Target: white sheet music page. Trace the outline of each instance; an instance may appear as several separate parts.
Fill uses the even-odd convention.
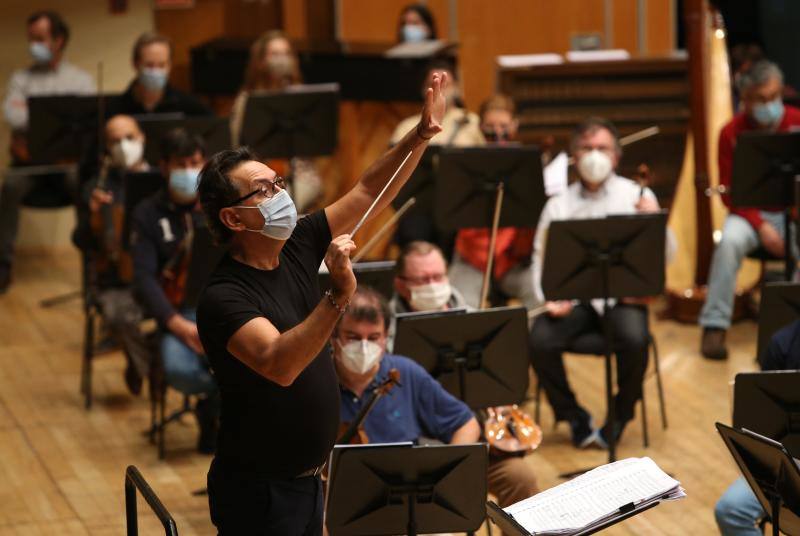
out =
[[[667,475],[648,457],[627,459],[599,467],[565,483],[540,493],[504,509],[510,515],[531,534],[568,534],[577,532],[588,526],[621,514],[619,509],[631,504],[640,505],[656,499],[677,499],[685,496],[679,482]]]

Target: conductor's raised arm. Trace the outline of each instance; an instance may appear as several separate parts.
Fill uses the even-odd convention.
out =
[[[446,102],[444,91],[449,83],[447,74],[443,72],[433,74],[431,86],[425,91],[425,100],[421,115],[420,123],[367,169],[353,188],[338,200],[325,209],[332,236],[351,232],[356,224],[376,199],[408,154],[412,154],[369,216],[375,216],[391,202],[412,174],[431,138],[442,130],[442,122],[446,109]]]

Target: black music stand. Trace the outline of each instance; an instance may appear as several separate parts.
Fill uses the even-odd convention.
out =
[[[800,467],[783,445],[768,438],[748,430],[738,430],[716,422],[716,427],[750,487],[770,519],[773,528],[772,533],[777,536],[782,532],[789,535],[800,535]]]
[[[146,137],[144,156],[145,160],[153,166],[157,165],[161,159],[161,152],[162,140],[167,133],[177,128],[183,128],[191,135],[196,135],[201,137],[205,143],[207,157],[221,151],[232,147],[229,121],[225,118],[209,116],[185,116],[181,113],[165,113],[163,114],[147,114],[134,116]]]
[[[608,416],[612,429],[608,439],[610,463],[616,461],[616,439],[613,432],[615,414],[612,375],[613,340],[606,312],[611,298],[655,296],[663,291],[665,276],[666,211],[655,213],[627,215],[594,219],[553,221],[548,230],[547,243],[556,246],[546,248],[541,285],[547,300],[603,300],[603,329],[605,341],[605,374]]]
[[[734,399],[733,426],[738,429],[747,429],[782,443],[790,453],[800,458],[800,393],[800,371],[766,371],[764,372],[740,373],[736,375],[734,387]]]
[[[524,307],[505,307],[457,314],[428,314],[398,315],[396,319],[396,332],[393,351],[397,354],[407,356],[415,360],[437,379],[447,391],[466,403],[470,408],[475,409],[520,403],[527,394],[529,369],[527,315]]]
[[[32,162],[39,164],[52,164],[63,160],[77,161],[91,148],[96,139],[99,124],[104,123],[106,118],[99,118],[100,98],[104,100],[104,105],[108,110],[108,103],[120,97],[116,94],[99,96],[95,95],[69,95],[28,97],[29,121],[28,146]]]
[[[124,177],[124,191],[125,193],[122,244],[123,249],[128,250],[130,244],[131,222],[135,208],[141,201],[155,193],[165,186],[166,181],[159,171],[148,171],[146,172],[126,173]]]
[[[446,240],[436,227],[433,220],[436,177],[438,164],[438,157],[441,151],[441,145],[429,145],[423,153],[418,164],[407,181],[392,202],[393,209],[398,210],[412,197],[417,201],[399,221],[396,233],[396,240],[401,247],[414,240],[423,240],[442,245]]]
[[[296,86],[281,92],[254,93],[248,96],[239,143],[250,146],[264,158],[285,158],[290,160],[294,157],[310,157],[332,154],[337,147],[339,90],[337,84],[317,84],[315,85]]]
[[[777,331],[795,320],[800,319],[800,284],[784,282],[766,283],[762,289],[758,327],[758,336],[757,355],[759,360],[763,359],[771,338]]]
[[[488,452],[484,444],[430,446],[414,446],[408,443],[355,446],[334,446],[331,456],[326,525],[331,536],[372,536],[402,534],[413,536],[422,533],[470,532],[478,529],[485,518],[486,474],[488,463]]]
[[[364,285],[369,286],[388,300],[392,297],[394,290],[395,266],[395,261],[369,261],[367,262],[358,262],[352,265],[353,271],[357,279],[359,286]],[[319,284],[320,288],[323,292],[331,287],[330,275],[323,263],[318,275]]]
[[[497,186],[501,182],[504,187],[503,205],[499,223],[499,227],[535,227],[546,201],[540,152],[536,146],[487,146],[466,148],[443,148],[439,156],[435,196],[436,218],[437,226],[444,230],[457,230],[461,228],[487,228],[492,226]]]
[[[733,206],[751,208],[782,207],[784,211],[785,263],[785,280],[791,281],[794,269],[794,261],[790,247],[791,237],[790,230],[791,210],[800,200],[795,198],[795,177],[800,175],[800,132],[765,133],[755,132],[746,132],[738,136],[733,159],[733,173],[731,181],[731,201]]]

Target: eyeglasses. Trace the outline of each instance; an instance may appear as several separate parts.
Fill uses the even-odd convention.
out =
[[[228,207],[240,204],[250,198],[259,194],[263,195],[265,199],[271,198],[279,191],[285,189],[285,180],[283,177],[276,175],[275,179],[256,179],[260,184],[257,189],[235,200],[226,206]]]
[[[439,283],[445,280],[447,274],[432,274],[430,275],[417,277],[401,276],[400,279],[404,280],[411,286],[418,286],[431,283]]]

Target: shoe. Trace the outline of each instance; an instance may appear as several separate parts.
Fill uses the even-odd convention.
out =
[[[609,423],[606,423],[602,428],[596,431],[595,438],[596,443],[602,448],[607,450],[609,447],[609,441],[611,432]],[[618,445],[623,431],[627,423],[622,423],[618,421],[614,421],[613,424],[614,441],[615,445]]]
[[[195,408],[195,412],[200,430],[197,446],[197,451],[202,454],[212,455],[215,454],[218,430],[218,420],[216,416],[217,412],[213,401],[207,398],[202,398],[197,401]]]
[[[728,356],[728,352],[725,343],[726,330],[718,328],[704,328],[703,331],[701,345],[701,352],[704,357],[711,360],[725,360]]]
[[[129,362],[125,370],[124,375],[124,379],[127,386],[132,395],[139,395],[141,391],[143,383],[143,379],[142,378],[134,366]]]
[[[575,447],[580,449],[584,449],[591,445],[594,441],[594,430],[593,430],[591,418],[587,416],[583,416],[569,421],[572,435],[572,442]]]

